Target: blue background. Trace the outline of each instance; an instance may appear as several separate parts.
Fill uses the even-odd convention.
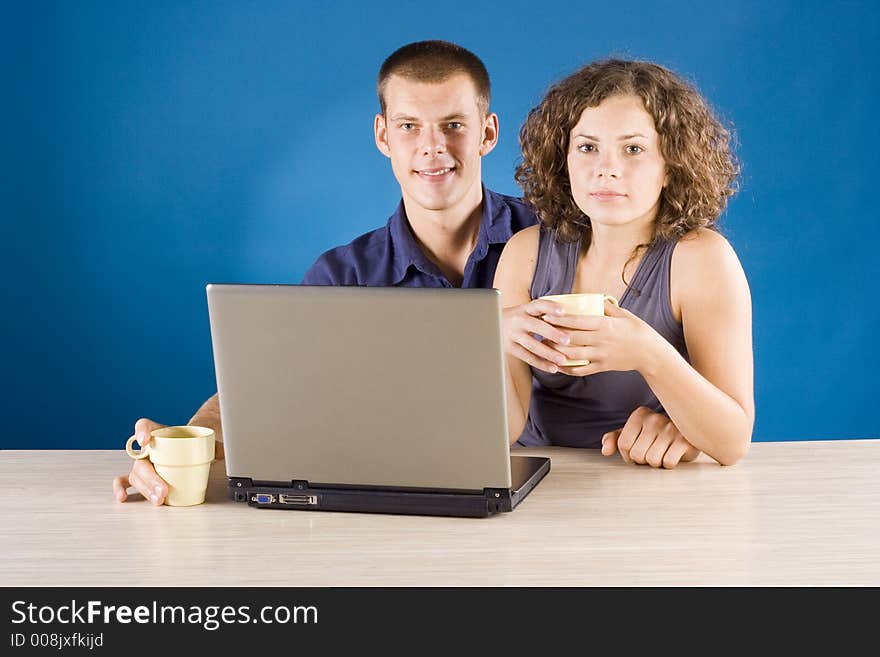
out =
[[[689,77],[737,131],[744,178],[721,224],[744,264],[753,295],[758,441],[880,437],[873,401],[878,359],[877,249],[880,227],[875,197],[878,168],[878,11],[876,3],[778,2],[631,2],[616,10],[609,3],[548,1],[463,4],[333,2],[5,3],[0,29],[3,74],[2,147],[3,413],[2,448],[120,448],[138,416],[182,424],[215,389],[204,285],[210,281],[296,283],[319,253],[384,223],[400,197],[390,166],[373,145],[374,79],[382,60],[403,43],[428,38],[446,38],[472,49],[485,61],[493,82],[492,108],[501,116],[501,144],[484,161],[484,182],[501,193],[520,194],[512,176],[518,158],[517,129],[548,84],[594,58],[615,55],[652,59]]]

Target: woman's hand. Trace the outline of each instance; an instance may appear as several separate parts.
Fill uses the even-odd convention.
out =
[[[618,371],[643,370],[660,342],[665,340],[648,324],[631,312],[605,301],[605,316],[565,315],[551,315],[546,318],[549,323],[564,330],[570,340],[569,344],[560,343],[546,346],[551,347],[573,360],[588,360],[588,365],[561,367],[560,372],[573,376],[586,376],[605,371]]]
[[[564,311],[560,305],[550,301],[536,299],[528,303],[503,309],[502,314],[502,326],[504,351],[509,354],[540,370],[551,373],[559,372],[562,364],[568,358],[554,347],[567,344],[570,340],[568,332],[547,322],[544,318],[563,316]],[[544,339],[540,341],[536,335]]]
[[[671,469],[677,466],[679,462],[687,462],[693,460],[701,453],[686,440],[667,416],[653,411],[645,407],[639,407],[629,417],[625,425],[620,429],[603,435],[601,453],[606,456],[612,456],[618,450],[626,463],[646,464],[652,467]]]

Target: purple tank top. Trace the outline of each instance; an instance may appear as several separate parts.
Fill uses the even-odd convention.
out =
[[[636,371],[600,373],[585,377],[573,377],[562,374],[551,374],[532,368],[532,392],[528,420],[517,444],[524,446],[543,446],[600,447],[602,435],[610,431],[622,428],[632,411],[641,405],[663,413],[662,406],[641,375]],[[639,317],[650,325],[688,359],[682,326],[674,319],[670,304],[669,280],[671,259],[676,241],[653,244],[644,255],[629,286],[619,301],[621,306]],[[557,240],[556,231],[541,227],[539,235],[538,256],[530,293],[532,299],[545,295],[571,293],[580,250],[580,241],[566,242]]]

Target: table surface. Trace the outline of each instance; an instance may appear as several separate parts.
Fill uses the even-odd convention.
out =
[[[154,507],[136,494],[122,505],[112,497],[111,478],[127,471],[131,463],[123,451],[0,451],[0,475],[6,483],[0,506],[4,545],[0,558],[0,585],[145,586],[509,586],[721,586],[880,585],[880,440],[755,443],[741,463],[725,468],[704,457],[669,471],[629,465],[589,449],[516,449],[515,453],[551,456],[552,471],[514,512],[478,519],[255,509],[226,499],[224,462],[213,466],[206,504],[189,508]]]

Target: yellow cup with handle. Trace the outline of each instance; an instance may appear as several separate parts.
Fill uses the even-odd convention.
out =
[[[165,499],[165,504],[172,506],[190,506],[204,503],[211,464],[214,460],[215,448],[215,432],[210,428],[186,425],[159,428],[151,432],[151,441],[137,452],[132,448],[137,436],[131,436],[126,443],[126,451],[131,458],[138,459],[149,458],[158,474],[168,485],[168,494]]]
[[[618,306],[618,300],[613,296],[600,293],[572,293],[570,294],[549,295],[540,297],[540,299],[554,302],[562,306],[566,314],[601,316],[605,315],[604,306],[606,300]],[[589,364],[588,360],[569,359],[564,362],[563,366],[580,366]]]

